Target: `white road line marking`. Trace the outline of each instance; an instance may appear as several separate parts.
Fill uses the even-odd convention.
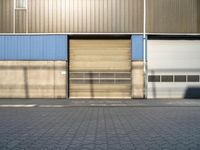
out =
[[[60,108],[68,106],[66,105],[39,105],[37,106],[41,108],[45,108],[54,107],[52,108],[56,107],[54,108]]]
[[[38,105],[34,104],[31,104],[33,105],[0,105],[0,108],[13,107],[17,108],[18,107],[23,107],[27,108],[36,107]]]

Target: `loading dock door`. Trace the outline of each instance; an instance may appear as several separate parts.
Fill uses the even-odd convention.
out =
[[[130,47],[131,49],[131,44],[130,40],[79,40],[75,39],[70,41],[70,78],[69,76],[70,84],[70,98],[131,98],[131,53]]]
[[[149,40],[148,43],[148,98],[200,98],[200,84],[199,80],[200,70],[200,40],[176,40]]]

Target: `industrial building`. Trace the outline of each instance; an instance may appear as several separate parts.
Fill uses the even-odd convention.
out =
[[[65,98],[80,99],[84,98],[101,99],[105,98],[120,99],[156,98],[160,99],[165,98],[200,98],[200,0],[0,0],[0,98]]]

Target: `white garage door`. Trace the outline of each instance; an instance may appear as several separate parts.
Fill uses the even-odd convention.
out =
[[[147,97],[150,98],[196,98],[200,97],[200,84],[199,80],[200,70],[200,40],[149,40],[148,43],[148,88]]]

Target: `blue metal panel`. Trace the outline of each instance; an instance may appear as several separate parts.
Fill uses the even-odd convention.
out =
[[[131,39],[132,41],[132,60],[143,60],[144,59],[143,56],[143,35],[132,35]]]
[[[67,58],[67,50],[68,48],[67,41],[68,43],[67,36],[65,35],[22,35],[18,36],[14,35],[12,36],[0,36],[0,60],[66,60]]]
[[[63,52],[63,49],[67,49],[67,46],[66,48],[66,43],[68,43],[68,41],[67,37],[65,38],[58,37],[57,39],[56,37],[56,42],[54,43],[57,43],[56,49],[57,48],[56,54],[56,58],[62,59],[60,58],[64,57],[67,58],[67,50],[66,51],[65,50],[63,54],[62,50]]]
[[[30,51],[31,53],[30,48],[30,37],[28,36],[20,36],[18,37],[18,41],[19,45],[18,43],[19,46],[17,50],[18,52],[18,58],[25,59],[23,60],[27,59],[31,59],[31,56]]]
[[[48,46],[49,48],[48,49],[48,53],[47,51],[43,51],[43,56],[46,55],[47,59],[51,59],[50,60],[54,58],[55,57],[56,49],[56,45],[60,46],[59,45],[59,44],[56,43],[55,45],[55,40],[54,36],[48,36],[45,40],[44,38],[45,50]]]
[[[4,39],[1,35],[0,37],[0,46],[3,47],[4,47]],[[6,51],[0,51],[0,59],[4,59],[5,56],[4,52]]]
[[[43,55],[43,48],[44,50],[43,46],[41,46],[43,43],[43,37],[41,36],[31,36],[30,39],[31,43],[30,41],[30,50],[31,48],[30,52],[31,58],[37,60],[42,60],[43,56],[42,53]]]

